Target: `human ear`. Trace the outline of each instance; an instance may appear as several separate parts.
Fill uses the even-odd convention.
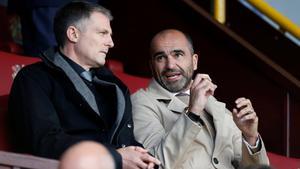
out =
[[[76,43],[78,40],[80,35],[80,31],[74,26],[69,26],[66,33],[67,35],[68,40],[71,42]]]
[[[193,70],[197,70],[198,66],[198,55],[197,54],[193,54],[192,57],[193,66]]]

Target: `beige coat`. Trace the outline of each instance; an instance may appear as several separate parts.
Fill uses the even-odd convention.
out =
[[[191,120],[184,112],[186,105],[172,94],[163,88],[153,79],[149,86],[146,90],[140,90],[132,95],[133,114],[134,126],[134,131],[136,139],[140,142],[156,157],[162,161],[161,168],[168,169],[208,169],[212,168],[231,169],[238,165],[243,166],[250,164],[269,164],[265,148],[261,139],[261,150],[254,154],[248,148],[242,140],[241,133],[233,121],[231,112],[226,109],[224,103],[217,101],[214,97],[210,97],[204,111],[212,115],[216,132],[215,135],[215,140],[204,131],[208,129],[198,125]]]

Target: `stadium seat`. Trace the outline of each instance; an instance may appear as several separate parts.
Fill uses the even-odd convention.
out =
[[[295,158],[291,158],[280,155],[274,153],[268,152],[268,156],[270,161],[271,166],[275,169],[300,169],[300,159]]]
[[[31,57],[27,57],[15,54],[0,51],[0,83],[1,81],[0,90],[0,95],[5,95],[9,94],[10,90],[13,80],[12,76],[13,72],[12,67],[15,65],[26,65],[34,63],[39,61],[41,59]]]

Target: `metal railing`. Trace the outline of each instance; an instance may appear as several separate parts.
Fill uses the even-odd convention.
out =
[[[248,0],[246,1],[258,10],[276,23],[280,26],[280,30],[284,32],[286,31],[288,32],[297,38],[300,39],[300,27],[293,22],[288,18],[283,15],[274,8],[264,1],[262,0]]]
[[[300,80],[281,66],[275,62],[266,55],[259,50],[243,38],[225,26],[222,25],[215,21],[210,14],[201,7],[193,0],[181,0],[185,3],[195,11],[200,14],[208,20],[213,24],[218,27],[228,35],[254,54],[257,58],[272,68],[273,70],[281,75],[292,84],[296,86],[298,90],[299,88],[300,90]]]

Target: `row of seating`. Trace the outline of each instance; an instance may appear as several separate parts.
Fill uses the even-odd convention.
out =
[[[13,81],[12,74],[13,73],[12,66],[17,64],[22,65],[26,65],[40,61],[40,59],[36,58],[27,57],[0,51],[0,80],[1,84],[0,89],[0,144],[0,150],[12,151],[12,147],[8,139],[9,129],[7,126],[7,121],[5,120],[7,115],[7,107],[9,91]],[[125,73],[122,63],[118,61],[114,60],[108,60],[107,65],[114,73],[117,76],[128,86],[131,93],[136,91],[141,88],[145,88],[149,83],[150,79],[135,76]],[[268,151],[268,155],[272,166],[276,169],[300,169],[300,159],[290,158],[272,153]],[[18,161],[21,159],[15,157],[23,157],[24,159],[28,159],[28,163],[32,163],[31,160],[36,158],[31,156],[25,155],[18,156],[18,154],[13,154],[2,152],[0,152],[0,164],[4,163],[9,166],[7,162],[6,158],[2,158],[3,155],[9,156]],[[35,167],[26,167],[29,168],[33,168]],[[40,166],[37,163],[36,166]],[[1,164],[0,168],[1,169]]]
[[[27,57],[15,54],[0,51],[0,59],[1,63],[0,70],[0,80],[1,84],[0,89],[0,95],[7,95],[9,94],[11,85],[12,85],[13,79],[12,77],[13,71],[12,67],[16,65],[21,65],[19,66],[31,64],[39,61],[41,59],[31,57]]]
[[[38,157],[33,156],[29,155],[13,153],[9,152],[0,151],[0,169],[25,169],[23,168],[30,169],[57,169],[59,164],[59,161],[55,160]]]

